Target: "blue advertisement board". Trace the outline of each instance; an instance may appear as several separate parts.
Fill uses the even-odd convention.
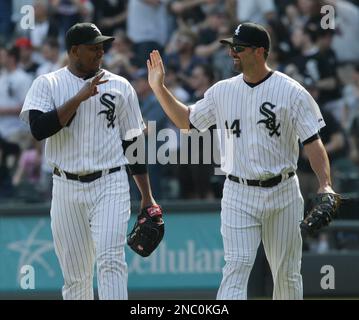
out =
[[[150,257],[144,258],[135,254],[126,245],[126,258],[129,274],[128,285],[129,289],[143,290],[156,289],[213,289],[218,287],[221,279],[221,271],[224,264],[222,240],[220,234],[220,214],[206,213],[174,213],[165,216],[166,226],[165,237],[158,248]],[[49,217],[39,216],[14,217],[0,217],[0,292],[12,292],[22,290],[22,281],[29,271],[28,266],[32,268],[34,275],[34,290],[45,291],[60,291],[63,283],[61,271],[54,250]],[[132,228],[134,221],[134,214],[129,223]]]

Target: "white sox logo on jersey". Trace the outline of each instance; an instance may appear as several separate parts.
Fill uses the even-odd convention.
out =
[[[276,125],[276,114],[266,107],[266,105],[270,106],[271,109],[275,108],[275,105],[274,105],[269,102],[265,102],[261,105],[260,109],[260,113],[266,117],[266,118],[261,120],[256,123],[258,124],[263,123],[266,125],[266,129],[268,129],[270,137],[271,137],[275,134],[280,137],[280,132],[277,130],[280,128],[280,124]]]
[[[98,115],[103,114],[105,114],[108,122],[107,126],[109,129],[110,125],[113,129],[115,127],[114,120],[116,119],[116,115],[114,114],[115,110],[115,103],[112,101],[115,99],[115,95],[112,95],[108,93],[104,93],[101,97],[100,100],[101,104],[105,106],[107,109],[108,110],[103,110],[98,113]]]

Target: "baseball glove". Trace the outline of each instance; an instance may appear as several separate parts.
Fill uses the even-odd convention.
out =
[[[164,222],[162,216],[162,208],[158,205],[154,205],[147,207],[143,208],[137,218],[137,220],[131,232],[127,237],[127,243],[133,251],[142,256],[145,257],[149,256],[157,247],[161,241],[164,235]]]
[[[338,210],[341,204],[341,197],[339,194],[327,193],[321,193],[316,196],[313,202],[314,202],[313,208],[307,213],[305,219],[301,222],[300,227],[302,232],[306,233],[310,235],[315,235],[317,231],[326,226],[336,217]]]

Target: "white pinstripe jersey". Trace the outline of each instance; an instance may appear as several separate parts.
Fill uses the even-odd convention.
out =
[[[81,103],[71,123],[46,140],[45,155],[50,165],[55,166],[65,171],[80,174],[117,167],[128,162],[123,153],[122,140],[128,140],[140,134],[145,127],[140,110],[136,93],[128,81],[122,77],[111,73],[105,70],[105,74],[101,80],[110,80],[98,86],[98,94]],[[54,72],[40,76],[34,81],[26,97],[20,116],[24,121],[29,122],[29,109],[47,112],[62,105],[79,92],[87,80],[77,77],[65,67]]]
[[[275,71],[269,78],[253,87],[244,82],[243,74],[219,82],[207,90],[203,99],[190,107],[190,122],[201,132],[215,124],[220,131],[221,154],[225,157],[226,166],[222,167],[226,173],[248,179],[266,179],[272,176],[296,170],[299,151],[298,139],[304,141],[318,132],[325,124],[318,105],[307,91],[297,82],[281,72]],[[233,138],[233,149],[232,153],[224,146],[229,137]],[[232,164],[228,165],[230,159]]]

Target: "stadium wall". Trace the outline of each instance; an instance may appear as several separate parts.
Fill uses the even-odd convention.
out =
[[[130,297],[165,298],[175,297],[185,299],[204,298],[213,299],[221,279],[221,270],[224,264],[222,241],[220,233],[220,202],[211,203],[191,202],[164,203],[166,228],[165,237],[158,249],[149,258],[141,258],[126,247],[126,257],[129,273],[128,285]],[[24,298],[59,298],[62,284],[62,275],[54,252],[50,226],[49,205],[14,205],[0,207],[0,289],[0,299]],[[305,296],[343,297],[348,296],[359,296],[359,251],[348,251],[346,252],[331,252],[321,255],[304,252],[302,266]],[[249,285],[249,298],[270,298],[272,285],[271,277],[262,246],[258,253],[255,266],[252,272]],[[335,287],[326,289],[321,285],[324,277],[323,266],[331,266],[335,272]],[[33,266],[35,289],[22,289],[28,265]],[[346,227],[359,228],[358,221],[336,221],[331,228]],[[132,214],[129,226],[133,225],[136,214]],[[138,208],[134,205],[133,212],[137,212]],[[96,287],[96,278],[93,285]]]

